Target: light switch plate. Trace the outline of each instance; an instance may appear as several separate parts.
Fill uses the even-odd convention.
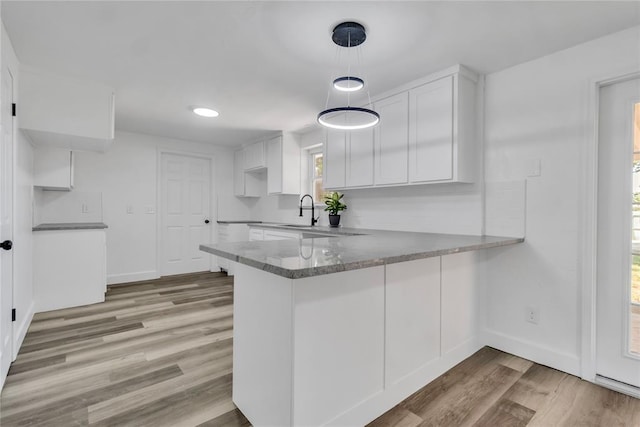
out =
[[[541,160],[539,159],[533,159],[529,161],[529,163],[527,175],[529,177],[536,177],[541,176]]]

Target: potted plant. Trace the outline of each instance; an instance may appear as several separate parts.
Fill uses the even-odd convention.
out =
[[[324,210],[329,212],[329,221],[331,227],[338,227],[340,220],[340,216],[339,212],[347,209],[347,205],[341,201],[344,196],[345,195],[338,192],[332,192],[324,195],[324,197],[326,206]]]

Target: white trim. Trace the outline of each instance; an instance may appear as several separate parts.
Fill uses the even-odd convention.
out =
[[[640,399],[640,388],[635,387],[612,379],[598,375],[597,374],[593,382],[606,388]]]
[[[22,321],[18,327],[14,327],[15,330],[13,348],[13,360],[16,359],[20,348],[23,342],[31,323],[35,312],[35,304],[33,300],[32,300]]]
[[[588,89],[588,104],[585,112],[586,122],[585,149],[581,151],[581,157],[582,187],[579,193],[583,195],[580,202],[582,214],[580,218],[579,234],[582,239],[580,246],[582,248],[578,270],[581,286],[580,291],[581,309],[579,321],[580,329],[579,333],[581,338],[580,349],[581,360],[580,375],[582,379],[592,382],[596,382],[596,296],[597,234],[597,206],[598,162],[599,90],[603,86],[640,76],[640,69],[627,69],[590,79]]]
[[[144,271],[132,273],[117,274],[107,275],[107,285],[124,283],[133,282],[157,279],[160,277],[157,271],[153,270],[154,271]]]
[[[156,163],[157,167],[156,182],[156,263],[156,268],[157,274],[162,275],[162,191],[161,182],[162,184],[162,155],[165,154],[205,159],[209,161],[210,185],[209,191],[210,195],[209,217],[210,223],[209,241],[213,242],[217,241],[217,196],[215,160],[215,155],[211,153],[205,153],[175,150],[158,147],[156,151]],[[216,257],[211,255],[209,258],[209,271],[218,271]]]
[[[481,335],[481,341],[483,344],[534,362],[574,375],[579,376],[580,372],[580,360],[578,355],[555,351],[555,349],[540,345],[534,342],[515,338],[502,333],[490,330],[485,330]]]

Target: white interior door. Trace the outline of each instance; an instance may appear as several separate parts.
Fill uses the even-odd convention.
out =
[[[210,270],[211,256],[199,250],[199,244],[211,242],[210,203],[211,168],[209,159],[163,153],[161,160],[161,225],[162,229],[161,244],[161,276]]]
[[[2,242],[2,249],[0,249],[0,390],[4,383],[12,358],[12,336],[13,332],[12,321],[13,291],[13,252],[10,247],[13,239],[13,125],[12,109],[13,78],[6,69],[2,74],[2,79],[0,91],[1,122],[0,159],[0,242]]]
[[[640,124],[640,90],[640,78],[603,86],[600,90],[600,107],[598,171],[597,289],[596,312],[596,373],[601,377],[623,383],[630,393],[640,392],[640,376],[640,336],[640,305],[633,302],[640,297],[640,283],[633,289],[634,275],[636,283],[640,281],[640,235],[634,237],[634,221],[639,222],[634,216],[636,211],[640,216],[640,204],[634,204],[634,199],[640,200],[640,174],[633,172],[640,169],[640,129],[636,130],[634,145],[634,128]]]

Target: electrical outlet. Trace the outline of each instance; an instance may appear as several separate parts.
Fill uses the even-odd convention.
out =
[[[133,214],[133,207],[132,205],[128,205],[127,204],[126,209],[127,214]]]
[[[82,203],[82,208],[81,206],[82,213],[89,213],[89,208],[87,203]]]
[[[539,310],[537,307],[533,306],[527,306],[526,309],[525,315],[525,319],[526,321],[534,324],[538,324],[539,322]]]

